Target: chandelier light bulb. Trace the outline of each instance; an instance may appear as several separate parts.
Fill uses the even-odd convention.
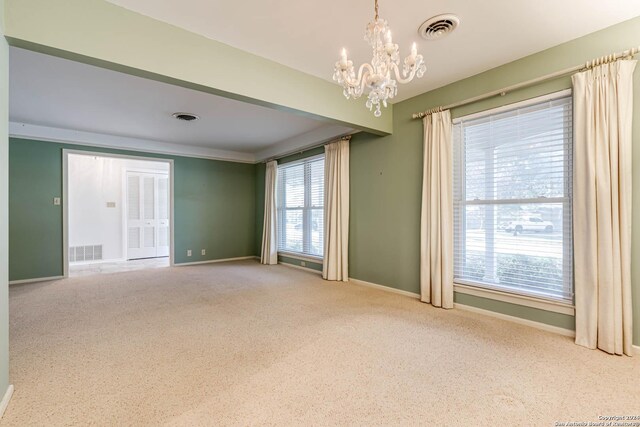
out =
[[[392,41],[391,30],[387,30],[386,34],[385,35],[385,43],[388,44],[392,43]]]
[[[347,55],[346,50],[347,49],[343,48],[341,53],[341,57],[340,64],[342,69],[346,68],[347,64]]]
[[[398,45],[393,43],[391,31],[386,21],[378,16],[378,1],[374,0],[375,19],[366,26],[365,39],[372,48],[373,53],[372,62],[363,64],[359,67],[357,75],[352,61],[348,60],[345,47],[342,49],[340,60],[335,64],[333,79],[344,87],[343,93],[347,99],[360,97],[366,90],[369,94],[365,105],[377,117],[381,117],[381,106],[386,107],[389,100],[394,98],[397,93],[398,83],[405,84],[410,82],[416,77],[421,78],[426,71],[423,56],[417,53],[417,45],[413,43],[410,54],[404,59],[401,74],[400,69],[400,58]]]

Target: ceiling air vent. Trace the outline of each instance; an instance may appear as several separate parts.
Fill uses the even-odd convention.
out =
[[[429,40],[435,40],[443,38],[455,30],[458,26],[460,22],[459,18],[455,15],[451,14],[443,14],[441,15],[435,16],[427,20],[419,27],[418,31],[422,38]]]
[[[178,112],[171,115],[175,118],[182,121],[189,121],[187,122],[198,120],[199,118],[197,115],[189,113]]]

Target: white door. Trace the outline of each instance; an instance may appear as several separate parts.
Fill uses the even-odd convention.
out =
[[[126,180],[127,196],[127,259],[162,257],[169,255],[169,194],[168,175],[162,174],[127,172]]]

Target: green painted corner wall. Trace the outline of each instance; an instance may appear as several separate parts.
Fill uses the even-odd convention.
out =
[[[419,249],[422,159],[422,124],[420,120],[411,120],[411,113],[465,99],[582,63],[593,58],[627,49],[640,44],[640,21],[639,17],[510,63],[394,105],[394,134],[382,138],[362,133],[354,136],[351,143],[350,163],[351,197],[350,248],[349,254],[350,275],[355,278],[412,292],[419,292]],[[633,206],[634,218],[632,259],[637,259],[640,252],[640,153],[640,71],[636,71],[634,79],[633,162]],[[567,328],[574,328],[573,317],[541,311],[531,311],[524,307],[488,300],[456,295],[457,300],[481,308]],[[572,87],[570,77],[560,79],[496,98],[453,110],[453,118]],[[634,344],[640,344],[640,263],[634,262],[632,266],[634,329]]]
[[[190,262],[248,256],[253,255],[255,216],[255,165],[210,160],[179,157],[174,159],[175,170],[174,187],[174,198],[175,210],[174,229],[176,254],[175,263]],[[186,257],[186,249],[193,249],[194,256]],[[207,248],[207,256],[200,256],[200,248]]]
[[[63,275],[63,254],[62,207],[52,205],[52,197],[62,197],[62,163],[63,149],[68,149],[169,159],[174,160],[174,227],[175,263],[181,263],[249,256],[254,255],[256,190],[255,165],[202,159],[97,148],[60,143],[10,138],[9,147],[9,279],[16,280],[58,276]],[[39,263],[32,263],[34,248],[39,248],[37,255]],[[193,257],[186,257],[187,249],[193,249]],[[207,256],[199,255],[202,248],[207,250]]]
[[[8,75],[9,69],[9,47],[4,36],[4,0],[0,0],[0,400],[4,395],[9,384],[9,324],[8,301],[8,209],[6,201],[8,197],[8,170],[9,160],[8,123],[9,89]]]

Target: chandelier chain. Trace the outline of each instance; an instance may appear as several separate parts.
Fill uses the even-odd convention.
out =
[[[378,0],[374,0],[375,19],[377,21],[379,19],[378,4]]]

